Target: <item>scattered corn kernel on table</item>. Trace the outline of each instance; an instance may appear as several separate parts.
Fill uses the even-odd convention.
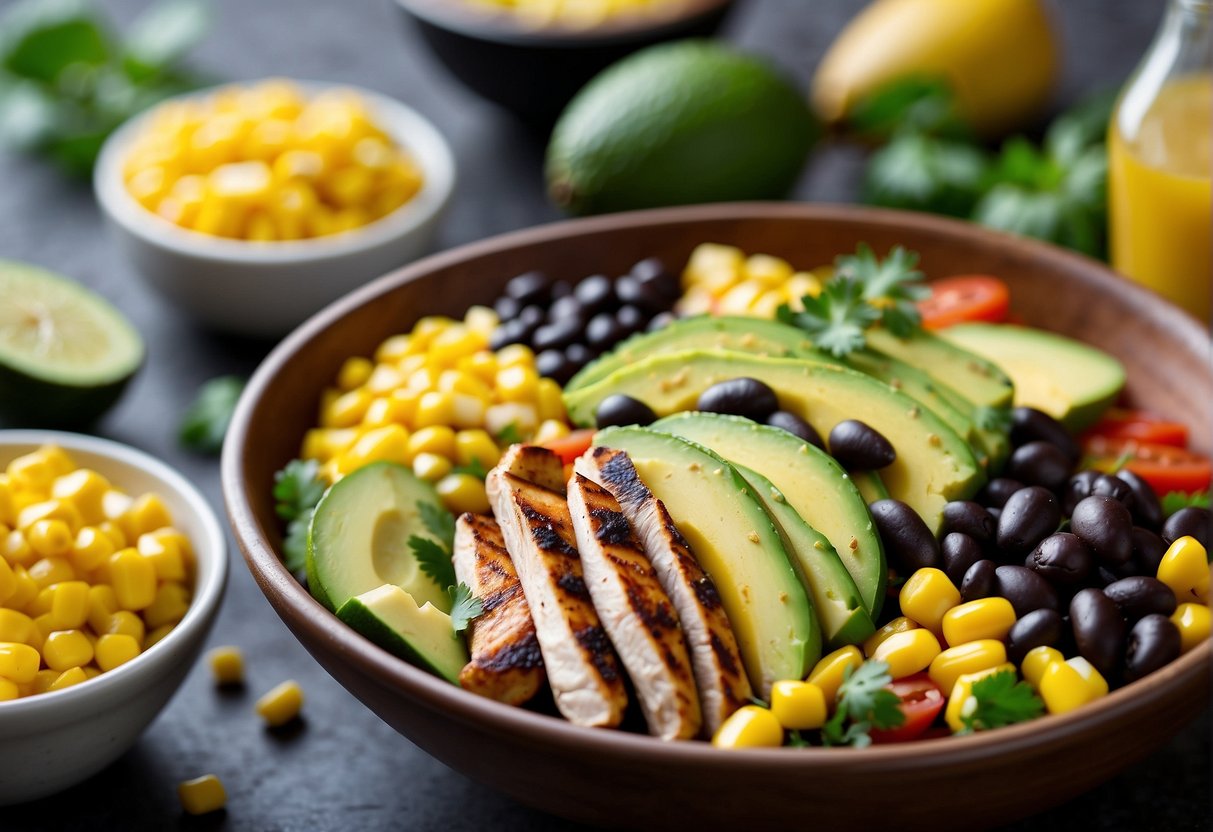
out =
[[[244,653],[246,686],[216,689],[208,666],[196,666],[180,693],[132,751],[104,772],[70,792],[2,813],[5,830],[222,828],[266,830],[485,829],[567,829],[569,824],[526,809],[450,771],[400,738],[328,677],[289,634],[258,591],[232,546],[233,576],[211,645],[238,645]],[[217,29],[199,51],[196,64],[220,78],[243,79],[277,74],[365,85],[401,99],[434,120],[454,144],[462,181],[439,243],[445,247],[558,217],[541,193],[542,142],[445,76],[389,3],[328,3],[321,0],[217,0]],[[100,433],[145,449],[183,470],[220,507],[217,462],[187,454],[175,445],[175,424],[200,383],[216,375],[250,372],[269,347],[200,332],[148,292],[104,236],[91,192],[37,162],[0,155],[1,256],[34,261],[83,280],[111,298],[135,321],[149,343],[149,361],[120,407],[99,426]],[[1156,755],[1090,794],[1013,829],[1207,829],[1209,825],[1210,727],[1207,715]],[[1064,97],[1121,83],[1154,30],[1160,8],[1130,0],[1072,0],[1056,6],[1068,45]],[[809,9],[783,0],[754,0],[739,7],[727,30],[730,39],[775,55],[802,80],[860,0],[820,0]],[[854,150],[829,149],[818,157],[801,182],[796,196],[821,201],[853,200],[862,157]],[[304,720],[267,732],[253,707],[260,697],[290,678],[298,681],[304,696]],[[196,818],[186,817],[176,794],[179,782],[217,774],[227,791],[227,811]],[[122,24],[145,4],[134,0],[111,0],[102,4]],[[206,784],[193,793],[196,800],[210,799]]]

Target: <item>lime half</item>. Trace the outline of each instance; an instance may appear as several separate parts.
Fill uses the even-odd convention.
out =
[[[122,314],[99,295],[71,280],[22,262],[0,260],[0,419],[29,426],[61,426],[84,425],[96,419],[118,400],[126,384],[142,364],[145,349],[138,333]]]

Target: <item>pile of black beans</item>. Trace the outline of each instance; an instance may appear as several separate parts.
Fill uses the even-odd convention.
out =
[[[671,310],[681,291],[678,277],[667,270],[659,259],[649,258],[635,264],[627,274],[612,279],[602,274],[590,276],[575,285],[535,271],[517,275],[506,284],[504,292],[493,305],[501,321],[490,340],[490,346],[495,350],[511,344],[524,344],[535,350],[538,373],[563,384],[591,360],[626,338],[646,329],[661,328],[673,318]]]
[[[1044,413],[1027,408],[1015,408],[1011,438],[1014,449],[1003,477],[992,479],[972,501],[951,502],[945,507],[943,537],[939,543],[914,511],[896,500],[882,500],[870,506],[892,566],[904,577],[923,567],[940,567],[959,588],[964,601],[999,595],[1010,601],[1018,618],[1007,639],[1008,658],[1018,664],[1030,649],[1044,645],[1056,647],[1068,656],[1082,655],[1113,685],[1135,680],[1172,661],[1180,655],[1180,634],[1169,618],[1178,604],[1172,590],[1155,577],[1160,562],[1173,540],[1189,535],[1209,546],[1210,510],[1188,507],[1165,519],[1158,497],[1144,480],[1126,469],[1113,475],[1091,470],[1075,471],[1081,450],[1063,426]]]

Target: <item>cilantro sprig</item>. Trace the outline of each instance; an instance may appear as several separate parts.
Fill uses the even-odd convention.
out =
[[[901,710],[899,697],[885,686],[892,682],[888,663],[879,661],[867,661],[854,670],[848,666],[837,695],[837,708],[834,715],[823,727],[821,733],[824,746],[850,746],[860,748],[871,744],[870,729],[894,729],[905,722],[905,713]]]
[[[970,701],[966,702],[961,720],[964,727],[960,733],[967,733],[998,728],[1036,718],[1044,712],[1044,705],[1028,683],[1019,680],[1013,671],[1007,670],[987,676],[973,683]]]
[[[1204,508],[1210,508],[1210,492],[1208,490],[1195,493],[1177,492],[1169,492],[1161,499],[1164,515],[1168,517],[1185,508],[1191,507]]]
[[[470,623],[483,613],[483,602],[472,594],[471,589],[462,582],[455,586],[448,588],[448,593],[452,600],[451,616],[453,628],[456,633],[466,630]]]
[[[284,542],[284,563],[290,571],[296,572],[305,568],[308,529],[316,506],[324,495],[327,486],[319,475],[319,463],[315,460],[301,460],[295,459],[275,474],[273,493],[276,503],[275,509],[278,516],[287,522],[287,532]]]
[[[179,442],[185,448],[199,454],[214,455],[219,453],[239,399],[245,385],[245,380],[237,376],[222,376],[208,381],[202,385],[193,401],[183,415],[178,431]]]
[[[441,587],[450,587],[457,583],[452,560],[452,551],[455,526],[454,517],[439,506],[426,502],[418,502],[418,509],[422,523],[431,536],[410,535],[406,543],[417,561],[421,571]]]

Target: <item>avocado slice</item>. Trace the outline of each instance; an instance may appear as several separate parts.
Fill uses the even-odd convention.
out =
[[[580,425],[592,425],[598,403],[609,394],[624,393],[645,402],[659,417],[695,409],[699,393],[715,383],[739,377],[752,377],[767,383],[778,395],[781,407],[805,419],[824,437],[840,421],[858,417],[885,436],[897,450],[897,460],[879,473],[892,496],[911,505],[935,532],[941,527],[943,506],[949,501],[970,497],[984,483],[984,473],[967,444],[947,424],[914,400],[879,381],[852,370],[798,359],[763,358],[722,350],[700,350],[659,355],[633,364],[586,388],[564,395],[571,420]]]
[[[827,544],[801,558],[801,563],[814,593],[814,602],[831,642],[846,623],[855,598],[871,616],[864,616],[868,627],[879,612],[887,579],[887,568],[880,540],[863,499],[842,468],[829,455],[784,430],[757,424],[744,418],[691,411],[667,417],[653,424],[650,429],[677,435],[712,449],[738,467],[744,477],[750,469],[786,498],[788,506]],[[828,594],[836,603],[824,607],[819,596]]]
[[[866,504],[869,505],[883,499],[888,499],[890,495],[878,473],[874,471],[855,471],[848,473]]]
[[[975,405],[1002,408],[1011,406],[1014,391],[1011,379],[998,365],[926,330],[915,330],[909,337],[901,338],[880,327],[874,327],[865,332],[868,347],[886,356],[900,360],[925,372],[939,383],[950,385]]]
[[[1125,370],[1119,361],[1104,352],[1064,336],[1027,327],[1005,324],[972,323],[959,325],[940,332],[947,341],[997,364],[1013,379],[1015,387],[1015,404],[1039,409],[1059,420],[1073,432],[1091,426],[1115,400],[1126,382]]]
[[[713,581],[735,635],[750,682],[766,698],[775,681],[804,678],[814,665],[813,635],[818,633],[817,650],[820,654],[820,633],[811,602],[792,565],[777,527],[742,476],[730,464],[710,450],[678,437],[638,427],[613,428],[596,433],[594,444],[627,452],[641,479],[663,503],[701,565]]]
[[[411,594],[394,585],[386,584],[346,600],[337,610],[336,615],[349,626],[382,648],[429,671],[454,684],[459,684],[459,673],[469,660],[468,651],[462,639],[454,630],[450,616],[428,602],[420,606]]]
[[[450,600],[443,586],[424,572],[407,542],[414,535],[446,548],[450,541],[440,539],[422,520],[421,507],[424,503],[445,514],[434,488],[401,465],[389,461],[370,464],[342,478],[328,490],[315,509],[309,531],[306,563],[309,589],[314,597],[332,611],[340,609],[349,599],[386,584],[398,585],[423,605],[428,602],[444,612],[450,609]]]

